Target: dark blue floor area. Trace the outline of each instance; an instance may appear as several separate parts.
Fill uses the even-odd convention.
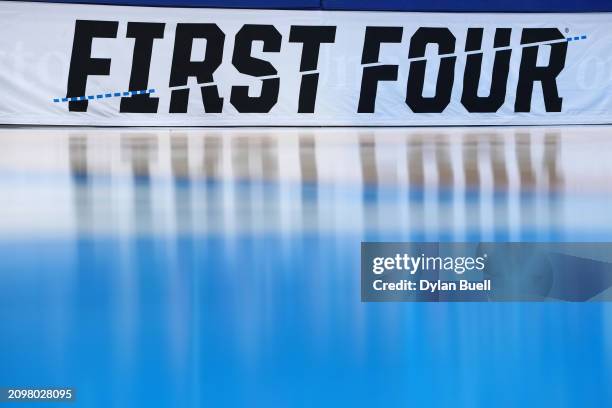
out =
[[[561,304],[512,303],[456,304],[364,304],[359,299],[359,236],[305,233],[288,236],[270,235],[143,237],[81,237],[58,239],[3,240],[0,244],[0,320],[3,326],[0,341],[0,384],[11,386],[76,386],[78,407],[298,406],[388,406],[516,407],[520,406],[605,407],[612,401],[612,306],[604,303]]]

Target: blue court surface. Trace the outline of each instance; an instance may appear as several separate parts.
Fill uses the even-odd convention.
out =
[[[227,128],[223,129],[155,128],[2,128],[0,136],[0,386],[75,387],[75,403],[39,403],[35,406],[100,407],[520,407],[525,406],[612,407],[612,305],[603,303],[361,303],[360,299],[360,242],[365,241],[598,241],[612,241],[612,127],[472,128]]]

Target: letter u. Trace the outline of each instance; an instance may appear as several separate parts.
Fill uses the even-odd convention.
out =
[[[488,96],[484,97],[478,96],[478,90],[482,69],[483,52],[481,52],[467,55],[463,83],[463,91],[461,101],[465,108],[470,112],[495,112],[499,110],[505,101],[511,53],[510,49],[500,50],[495,52],[491,84],[491,88]],[[466,41],[466,52],[472,51],[481,50],[482,42],[483,28],[469,28]],[[494,48],[508,47],[510,43],[511,28],[497,28],[494,41]]]

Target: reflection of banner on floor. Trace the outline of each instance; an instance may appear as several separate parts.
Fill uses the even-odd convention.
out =
[[[0,102],[0,124],[132,125],[404,125],[547,124],[612,123],[612,47],[609,14],[439,14],[264,10],[186,9],[0,2],[2,74],[4,96]]]

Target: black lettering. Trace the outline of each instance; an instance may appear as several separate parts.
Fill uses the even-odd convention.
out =
[[[434,97],[422,97],[423,92],[427,60],[411,61],[407,89],[406,102],[414,113],[441,113],[448,105],[450,101],[454,79],[454,72],[456,56],[442,57],[440,63],[436,85],[436,91]],[[433,43],[438,44],[438,51],[440,55],[451,54],[455,51],[455,38],[448,28],[426,27],[420,27],[412,37],[409,52],[409,58],[417,58],[424,57],[427,44]]]
[[[110,72],[111,60],[106,58],[91,58],[92,42],[93,38],[116,38],[118,27],[118,21],[75,20],[75,29],[67,87],[67,97],[78,97],[86,95],[86,88],[87,80],[89,75],[109,75]],[[77,101],[69,102],[69,111],[83,112],[87,111],[88,103],[86,99],[82,101]]]
[[[151,61],[153,45],[154,40],[163,38],[165,23],[128,22],[127,31],[127,38],[135,38],[131,72],[129,86],[129,91],[144,90],[148,88],[148,83]],[[131,113],[156,113],[158,108],[159,98],[154,98],[147,94],[140,94],[121,98],[120,108],[120,112]]]
[[[246,24],[236,33],[232,64],[240,73],[256,77],[260,77],[277,75],[277,71],[271,63],[251,56],[252,43],[256,41],[263,41],[263,52],[280,52],[282,36],[273,25],[254,25]],[[261,92],[259,96],[253,97],[248,95],[249,86],[233,86],[231,90],[230,103],[241,113],[268,113],[276,103],[278,98],[280,79],[276,78],[267,78],[262,80]]]
[[[195,24],[179,23],[177,25],[169,87],[186,86],[189,77],[196,77],[198,84],[210,84],[201,87],[201,95],[205,112],[222,113],[223,99],[219,95],[217,86],[212,84],[214,82],[213,75],[222,62],[223,50],[225,35],[216,24]],[[172,90],[169,113],[187,113],[189,89]],[[190,61],[193,43],[196,38],[206,39],[206,49],[203,61]]]
[[[292,26],[290,32],[289,42],[303,43],[302,53],[300,65],[300,72],[313,71],[317,69],[321,43],[333,43],[335,40],[336,26]],[[302,74],[299,96],[298,113],[314,113],[318,83],[319,73]]]
[[[478,88],[482,71],[482,65],[483,53],[467,54],[466,63],[463,81],[463,89],[461,101],[468,112],[497,112],[505,102],[507,82],[508,78],[511,54],[511,49],[495,51],[495,55],[492,75],[491,88],[488,96],[484,97],[478,97]],[[482,28],[469,28],[468,31],[465,52],[481,50],[483,30]],[[495,33],[494,44],[494,48],[507,47],[510,45],[511,28],[498,28]]]
[[[378,65],[363,68],[360,96],[358,106],[358,113],[373,113],[375,110],[375,104],[378,86],[378,82],[383,81],[396,81],[398,76],[398,65]],[[362,55],[361,64],[371,64],[379,62],[380,47],[382,43],[400,43],[402,39],[403,27],[382,27],[368,26],[366,28]]]
[[[539,81],[542,87],[545,106],[547,112],[561,112],[562,106],[562,99],[558,93],[556,78],[564,68],[567,49],[567,41],[561,41],[547,46],[551,46],[548,66],[537,66],[537,56],[540,45],[527,46],[523,48],[516,95],[515,112],[530,112],[534,82]],[[556,28],[526,28],[522,30],[521,44],[526,44],[565,39],[564,35]]]

